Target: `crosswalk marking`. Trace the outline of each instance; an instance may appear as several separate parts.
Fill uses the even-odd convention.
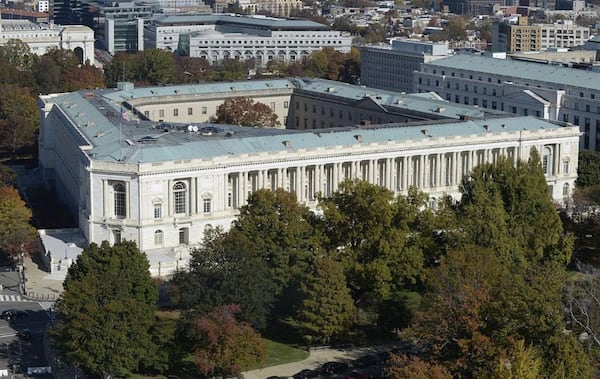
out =
[[[26,299],[19,295],[0,295],[0,302],[27,302],[31,300]]]

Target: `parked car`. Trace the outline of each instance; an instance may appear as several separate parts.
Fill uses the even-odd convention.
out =
[[[321,370],[315,370],[305,369],[297,373],[292,376],[293,379],[302,379],[319,378],[321,374]]]
[[[374,355],[366,355],[354,361],[354,362],[353,366],[359,368],[363,368],[372,366],[381,363],[381,359],[378,356]]]
[[[25,311],[19,310],[4,310],[0,315],[0,319],[9,320],[17,319],[21,319],[27,317],[27,313]]]
[[[18,337],[23,340],[30,340],[32,337],[32,332],[28,329],[23,329],[19,331],[18,330],[17,335]]]
[[[322,369],[323,373],[327,375],[340,374],[348,370],[349,369],[349,365],[347,363],[343,362],[328,362],[324,364],[323,363]]]

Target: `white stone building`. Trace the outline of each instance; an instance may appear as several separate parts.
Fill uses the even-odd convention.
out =
[[[554,47],[561,48],[565,48],[584,45],[587,40],[592,36],[590,27],[580,26],[571,20],[562,20],[552,24],[540,24],[541,28],[541,45],[542,49],[546,49]]]
[[[351,51],[352,37],[339,31],[330,30],[328,26],[307,20],[290,20],[261,16],[244,16],[228,14],[210,14],[208,15],[179,15],[157,16],[144,28],[145,47],[150,48],[158,48],[177,52],[181,55],[204,58],[214,63],[226,58],[245,60],[254,58],[260,67],[273,60],[288,62],[299,60],[327,46],[344,53]]]
[[[31,51],[37,55],[44,55],[49,49],[56,48],[60,48],[74,51],[82,64],[88,60],[92,63],[94,62],[94,34],[93,30],[85,26],[79,25],[74,25],[60,26],[52,24],[36,24],[32,22],[23,20],[0,20],[0,46],[4,45],[9,41],[15,39],[20,40],[28,45]]]
[[[371,87],[400,92],[415,92],[413,73],[419,70],[422,63],[430,62],[449,55],[447,43],[437,43],[408,39],[393,39],[390,45],[361,47],[361,84]]]
[[[231,83],[230,96],[249,95],[255,90],[259,96],[266,96],[265,87],[273,91],[272,97],[288,103],[289,119],[294,117],[292,111],[326,119],[339,116],[343,121],[335,128],[308,130],[285,130],[202,124],[202,117],[178,123],[154,121],[141,116],[150,107],[180,104],[178,113],[201,116],[201,109],[191,106],[193,97],[202,108],[202,93],[224,91],[216,84],[135,89],[131,84],[122,84],[120,90],[102,90],[40,96],[41,122],[39,141],[39,164],[45,183],[54,187],[78,218],[80,232],[90,242],[133,240],[148,254],[153,275],[166,275],[188,259],[189,248],[199,244],[208,225],[228,227],[251,192],[264,188],[272,190],[282,188],[296,193],[298,200],[314,208],[317,204],[317,193],[330,196],[344,179],[360,178],[388,188],[397,194],[406,194],[409,186],[416,186],[430,195],[432,205],[443,195],[459,196],[459,182],[476,165],[505,156],[512,160],[528,158],[533,147],[541,152],[544,168],[551,194],[557,202],[569,197],[576,178],[579,138],[579,129],[561,122],[550,122],[532,117],[495,114],[439,100],[428,94],[403,97],[362,87],[327,81],[278,80]],[[390,104],[405,103],[404,108],[424,119],[426,114],[435,120],[389,123]],[[353,102],[358,109],[352,114],[347,107]]]
[[[540,117],[549,120],[558,120],[578,125],[583,133],[580,144],[580,148],[600,151],[600,73],[554,65],[493,58],[474,55],[455,55],[422,65],[421,71],[415,74],[415,88],[420,92],[434,91],[448,101],[508,112],[526,116]]]

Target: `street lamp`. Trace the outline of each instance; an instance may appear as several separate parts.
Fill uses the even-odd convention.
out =
[[[24,244],[21,244],[20,247],[21,252],[20,253],[20,266],[22,285],[22,292],[25,296],[26,292],[26,284],[25,286],[26,279],[25,275],[24,258],[25,253]]]

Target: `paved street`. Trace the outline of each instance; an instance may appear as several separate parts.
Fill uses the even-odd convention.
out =
[[[5,263],[0,269],[0,314],[6,310],[20,310],[26,312],[26,317],[10,320],[0,319],[0,370],[8,370],[11,374],[20,373],[26,373],[27,367],[42,367],[48,365],[44,348],[44,333],[49,320],[47,310],[48,304],[32,300],[22,295],[19,278],[20,273],[12,270],[14,269]],[[21,338],[17,334],[25,329],[31,331],[31,338]],[[40,273],[32,272],[33,278]]]

